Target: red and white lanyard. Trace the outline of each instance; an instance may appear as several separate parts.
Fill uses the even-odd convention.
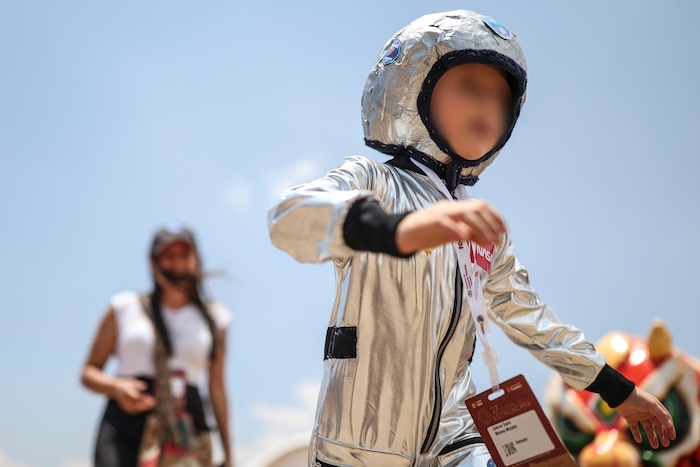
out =
[[[481,353],[483,360],[488,369],[492,387],[494,391],[499,389],[499,378],[497,370],[498,359],[496,351],[491,344],[491,336],[487,311],[478,271],[472,263],[476,257],[473,244],[469,242],[466,246],[463,242],[455,242],[454,246],[456,251],[461,274],[476,332],[485,350]],[[431,169],[412,158],[413,163],[426,173],[435,186],[450,200],[454,200],[443,182]],[[464,185],[458,185],[454,192],[459,201],[466,201],[470,200]]]

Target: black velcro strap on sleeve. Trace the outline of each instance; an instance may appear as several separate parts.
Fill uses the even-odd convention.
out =
[[[357,354],[357,327],[337,327],[333,326],[328,328],[326,338],[324,353],[324,359],[335,358],[356,358]]]
[[[628,396],[632,393],[635,387],[634,383],[606,364],[594,381],[585,389],[591,392],[598,393],[603,400],[612,408],[616,407],[626,400]]]
[[[359,199],[350,207],[343,226],[343,233],[346,244],[351,248],[358,251],[367,251],[387,254],[398,257],[408,257],[412,255],[403,255],[397,250],[395,242],[396,231],[399,223],[409,212],[398,214],[387,214],[376,200],[368,199]]]
[[[337,466],[321,461],[317,458],[315,460],[315,464],[311,464],[315,467],[337,467]]]

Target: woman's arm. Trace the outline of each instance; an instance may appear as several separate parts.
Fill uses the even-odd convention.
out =
[[[107,396],[112,399],[116,400],[125,412],[133,414],[152,409],[155,404],[155,399],[150,395],[143,392],[146,388],[146,384],[139,380],[131,378],[116,378],[106,375],[102,370],[108,358],[115,350],[117,338],[117,328],[114,310],[110,307],[105,314],[100,324],[81,374],[81,383],[90,390]]]
[[[230,467],[234,465],[233,450],[231,443],[229,430],[228,403],[225,387],[224,375],[226,344],[226,330],[221,330],[217,340],[217,349],[215,357],[210,366],[209,377],[209,393],[220,434],[226,458],[225,466]]]
[[[104,394],[111,398],[115,397],[113,379],[104,374],[102,370],[109,357],[114,351],[116,344],[116,323],[114,310],[110,307],[105,314],[99,326],[96,334],[89,354],[82,371],[81,377],[81,381],[84,386],[93,391],[99,393]]]

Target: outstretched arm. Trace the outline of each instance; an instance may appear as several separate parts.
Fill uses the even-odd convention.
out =
[[[490,317],[514,343],[528,350],[539,360],[560,374],[565,381],[576,390],[584,389],[597,393],[628,422],[636,442],[642,441],[639,423],[647,433],[652,447],[658,447],[658,437],[665,447],[675,436],[675,430],[669,413],[657,399],[640,389],[618,372],[605,363],[605,357],[594,348],[577,328],[561,322],[557,316],[539,297],[529,283],[529,275],[514,255],[509,239],[494,257],[494,264],[491,276],[487,284],[485,295],[491,311]]]

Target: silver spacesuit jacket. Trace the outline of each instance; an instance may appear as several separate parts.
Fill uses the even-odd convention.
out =
[[[352,203],[362,198],[373,198],[390,214],[421,209],[445,198],[425,175],[354,156],[321,179],[286,191],[268,214],[272,243],[302,262],[334,261],[336,276],[336,298],[328,326],[356,328],[356,356],[352,358],[327,358],[309,457],[335,465],[398,467],[433,465],[441,450],[454,442],[478,435],[463,400],[476,393],[469,369],[475,346],[475,335],[453,245],[445,245],[405,258],[352,250],[344,243],[342,231],[345,217]],[[491,255],[491,273],[479,266],[491,320],[516,344],[530,351],[536,358],[561,374],[565,381],[576,389],[583,389],[593,381],[606,362],[574,327],[562,324],[529,285],[527,273],[514,256],[509,237]]]
[[[409,160],[416,159],[438,174],[451,192],[459,184],[473,184],[506,144],[525,101],[527,82],[526,62],[514,33],[497,21],[473,12],[458,10],[423,16],[391,36],[375,61],[364,88],[361,104],[365,144],[397,159],[393,166],[354,156],[319,180],[287,190],[269,212],[271,242],[302,262],[334,261],[336,276],[336,296],[326,339],[324,375],[310,451],[310,460],[351,467],[434,467],[443,461],[468,465],[467,441],[478,436],[464,401],[476,392],[469,369],[475,346],[475,332],[463,288],[453,245],[445,245],[404,258],[353,250],[344,243],[343,226],[351,205],[364,197],[376,200],[388,214],[419,210],[446,198]],[[557,372],[573,387],[581,390],[593,382],[606,362],[576,328],[563,324],[530,287],[527,273],[514,256],[508,236],[499,248],[474,254],[491,319],[511,340]],[[510,87],[512,99],[508,127],[494,148],[478,160],[466,160],[453,151],[432,120],[430,109],[432,92],[440,77],[451,68],[472,63],[497,67]]]

